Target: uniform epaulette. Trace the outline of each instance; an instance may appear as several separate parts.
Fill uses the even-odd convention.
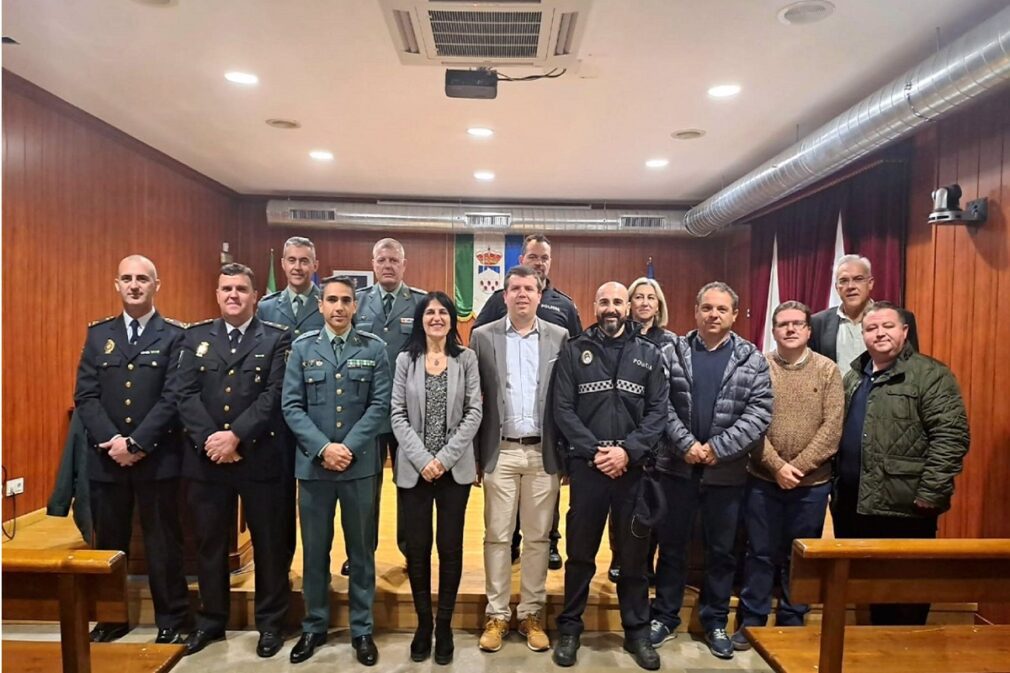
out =
[[[300,342],[309,338],[314,338],[318,336],[321,330],[318,329],[314,330],[310,330],[303,333],[294,339],[294,343]]]
[[[196,327],[208,324],[213,322],[216,318],[210,318],[205,320],[189,323],[186,325],[186,329],[190,329]]]
[[[282,331],[286,331],[290,328],[286,325],[261,319],[260,321],[264,324]]]
[[[382,338],[377,335],[373,333],[359,330],[355,329],[355,333],[364,338],[374,340],[379,342],[385,344],[385,342]]]
[[[88,325],[89,328],[92,327],[103,324],[112,320],[116,318],[116,315],[110,315],[110,316],[90,322]]]
[[[182,329],[186,329],[187,323],[175,319],[164,317],[162,317],[163,321],[169,324]]]
[[[423,296],[427,294],[427,291],[426,291],[422,289],[411,286],[407,286],[412,292]]]
[[[369,285],[362,288],[358,288],[356,291],[356,294],[365,294],[371,291],[373,287],[375,287],[374,283],[373,285]]]
[[[574,302],[571,297],[564,292],[559,289],[555,286],[552,285],[551,287],[555,292],[563,297],[564,297],[570,301]]]
[[[283,290],[278,290],[271,293],[269,293],[261,297],[261,301],[264,300],[273,298],[278,296],[279,295],[285,291]]]

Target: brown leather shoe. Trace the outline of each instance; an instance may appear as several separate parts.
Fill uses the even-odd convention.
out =
[[[496,652],[500,650],[503,644],[503,640],[509,631],[508,621],[498,618],[492,618],[487,621],[484,631],[479,640],[479,648],[484,651],[489,652]]]
[[[541,652],[550,649],[550,641],[548,636],[543,628],[540,613],[535,613],[528,616],[520,621],[518,629],[520,634],[524,636],[527,640],[527,645],[530,650],[537,652]]]

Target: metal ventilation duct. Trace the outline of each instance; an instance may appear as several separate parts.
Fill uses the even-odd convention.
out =
[[[753,212],[828,176],[856,160],[888,144],[908,136],[921,126],[1010,81],[1010,11],[1008,7],[975,28],[947,47],[861,101],[814,132],[689,211],[684,222],[686,229],[695,236],[704,236],[725,227]]]
[[[362,203],[281,200],[270,200],[267,204],[267,220],[269,225],[357,229],[400,229],[452,233],[479,233],[483,232],[524,234],[540,232],[590,235],[612,234],[687,235],[683,225],[684,210],[644,210],[593,208],[589,206],[547,207],[504,205],[461,205],[390,202]]]

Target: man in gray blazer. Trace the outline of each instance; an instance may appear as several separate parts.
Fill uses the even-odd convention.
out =
[[[483,651],[497,652],[509,630],[511,583],[511,542],[517,511],[525,539],[521,559],[521,599],[517,609],[520,633],[526,638],[529,649],[543,652],[551,646],[543,627],[550,534],[559,488],[559,467],[553,444],[552,422],[544,422],[544,410],[549,404],[547,393],[555,361],[569,332],[536,317],[544,283],[532,268],[518,265],[506,273],[504,295],[508,315],[472,331],[470,346],[477,354],[483,398],[483,418],[476,442],[478,477],[485,484],[485,526],[484,559],[486,590],[488,598],[486,626],[478,644]]]
[[[361,331],[373,333],[385,341],[390,370],[394,370],[398,353],[402,350],[412,330],[414,313],[418,302],[424,297],[425,291],[405,285],[403,278],[406,267],[405,250],[400,242],[392,238],[382,238],[373,245],[372,262],[375,284],[357,291],[356,296],[358,307],[355,319],[355,328]],[[384,465],[387,455],[395,462],[397,442],[387,418],[378,436],[377,444],[380,463]],[[380,509],[383,474],[380,470],[376,487],[375,508],[377,526]],[[402,554],[406,556],[405,540],[400,533],[401,512],[397,504],[397,544]],[[342,567],[342,573],[346,575],[347,563]]]

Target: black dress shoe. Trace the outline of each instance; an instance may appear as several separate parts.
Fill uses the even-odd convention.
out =
[[[612,583],[616,584],[619,579],[620,575],[620,567],[611,566],[608,571],[608,580]]]
[[[91,642],[112,642],[126,635],[130,630],[129,624],[120,623],[104,623],[100,622],[91,630],[90,637]]]
[[[268,658],[273,656],[279,652],[283,645],[283,637],[279,632],[271,631],[263,631],[260,635],[255,653],[262,658]]]
[[[175,628],[166,628],[164,629],[159,629],[156,638],[155,643],[160,644],[181,644],[186,642],[179,629]]]
[[[350,573],[350,564],[349,560],[345,560],[341,567],[340,572],[341,576],[349,577]]]
[[[378,660],[378,650],[370,634],[352,638],[352,647],[356,654],[357,660],[362,664],[368,666],[372,666],[376,664]]]
[[[440,665],[447,665],[452,662],[454,651],[453,635],[449,622],[439,622],[435,630],[435,639],[434,662]]]
[[[552,658],[555,664],[562,667],[568,667],[573,666],[576,662],[577,652],[580,646],[579,636],[566,634],[562,634],[555,646]]]
[[[562,568],[562,558],[557,548],[557,546],[552,544],[549,551],[549,559],[548,568],[552,570],[557,570]]]
[[[642,668],[648,670],[658,670],[660,667],[660,658],[650,641],[646,638],[624,642],[624,648],[627,652],[631,653],[636,663]]]
[[[187,656],[199,652],[213,642],[219,641],[225,638],[224,632],[214,633],[209,632],[198,629],[189,634],[185,642],[186,650],[184,654]]]
[[[327,633],[317,633],[303,632],[300,638],[293,648],[290,654],[290,659],[291,663],[300,663],[308,659],[314,655],[315,648],[325,643],[327,638]]]

